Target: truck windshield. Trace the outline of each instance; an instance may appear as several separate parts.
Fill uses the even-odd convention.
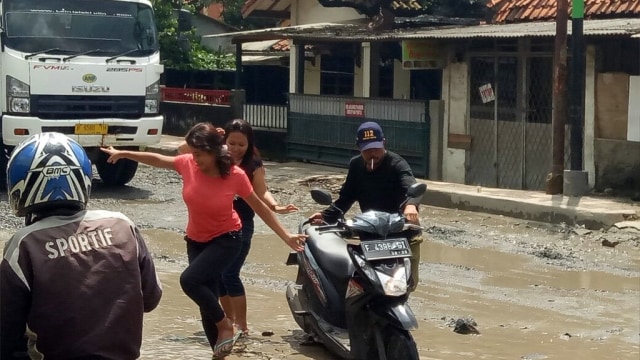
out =
[[[7,47],[23,52],[34,53],[50,49],[47,54],[75,54],[89,51],[91,56],[106,56],[118,54],[136,49],[141,51],[131,52],[131,56],[147,56],[159,49],[158,36],[152,9],[147,5],[137,2],[106,0],[100,1],[88,0],[2,0]],[[90,51],[99,48],[100,52]]]

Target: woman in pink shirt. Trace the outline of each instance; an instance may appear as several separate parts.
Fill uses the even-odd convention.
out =
[[[222,274],[240,251],[241,247],[241,221],[233,206],[234,196],[240,196],[287,245],[298,252],[302,250],[306,235],[288,233],[268,207],[257,197],[245,172],[233,164],[230,156],[223,146],[224,140],[213,125],[208,123],[199,123],[192,127],[185,138],[191,153],[175,156],[167,156],[153,153],[117,150],[111,147],[101,150],[110,155],[107,162],[114,163],[119,159],[124,158],[161,168],[173,169],[179,173],[183,180],[182,196],[188,211],[188,220],[185,237],[189,264],[182,274],[180,280],[183,290],[200,308],[204,330],[214,353],[214,358],[222,358],[230,353],[236,338],[232,322],[228,319],[220,306],[217,291]]]

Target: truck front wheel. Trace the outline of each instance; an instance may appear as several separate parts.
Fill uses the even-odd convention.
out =
[[[133,179],[139,163],[128,159],[120,159],[114,164],[107,163],[108,154],[103,153],[101,151],[95,163],[98,174],[105,185],[110,186],[123,186]]]

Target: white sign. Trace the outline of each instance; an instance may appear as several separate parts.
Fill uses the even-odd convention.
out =
[[[630,141],[640,142],[640,76],[630,76],[629,93],[629,100],[628,119],[627,140]]]
[[[495,95],[493,90],[491,84],[486,84],[479,87],[479,91],[482,99],[482,102],[486,104],[487,103],[495,100]]]

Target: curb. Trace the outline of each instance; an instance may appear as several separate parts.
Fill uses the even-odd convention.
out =
[[[531,202],[524,200],[482,195],[475,195],[467,193],[462,194],[437,190],[428,190],[421,202],[426,205],[470,211],[489,213],[527,220],[551,223],[565,223],[569,225],[581,225],[590,230],[607,229],[617,223],[629,220],[638,219],[638,213],[633,210],[608,210],[588,209],[562,204],[547,204]]]

